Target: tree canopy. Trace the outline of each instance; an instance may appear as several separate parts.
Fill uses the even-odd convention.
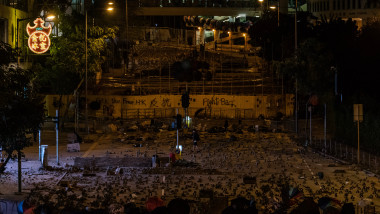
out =
[[[380,125],[378,122],[380,118],[377,112],[378,105],[380,104],[378,91],[380,90],[377,78],[377,62],[380,61],[380,53],[377,51],[380,47],[380,22],[375,20],[368,22],[359,30],[354,21],[350,20],[345,21],[338,19],[323,20],[316,23],[312,28],[312,34],[301,41],[295,54],[275,63],[278,69],[288,81],[289,88],[287,92],[293,92],[294,84],[294,80],[298,79],[298,94],[308,97],[315,94],[320,98],[321,103],[326,103],[329,117],[329,129],[334,136],[349,143],[355,144],[357,126],[352,122],[353,104],[360,103],[364,105],[364,120],[361,125],[361,137],[362,146],[368,149],[380,148],[376,143],[380,138]]]
[[[40,85],[49,86],[51,92],[57,94],[72,94],[80,82],[85,76],[85,67],[86,63],[85,50],[85,18],[83,15],[75,13],[70,15],[61,13],[59,21],[59,36],[52,38],[50,53],[44,66],[40,68],[41,72],[39,76]],[[87,54],[88,78],[90,82],[93,80],[96,73],[102,71],[102,64],[106,61],[107,41],[111,41],[116,35],[118,29],[115,27],[101,27],[88,24],[88,50]]]
[[[0,59],[2,59],[0,65],[0,145],[8,155],[5,164],[8,162],[11,156],[14,151],[20,151],[26,146],[30,145],[31,139],[27,137],[27,133],[36,133],[43,122],[44,116],[44,109],[43,98],[37,94],[34,86],[35,74],[30,70],[22,69],[16,65],[11,63],[11,60],[14,59],[13,51],[10,46],[0,41]],[[5,165],[0,167],[0,172],[5,169]]]

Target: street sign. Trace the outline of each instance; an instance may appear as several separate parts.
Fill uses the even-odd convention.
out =
[[[31,27],[28,22],[26,30],[29,36],[28,41],[28,45],[31,51],[35,53],[40,54],[44,53],[49,50],[50,44],[50,40],[49,36],[52,30],[52,26],[49,24],[48,28],[44,26],[45,21],[40,18],[37,18],[34,22],[35,26]]]
[[[353,115],[354,121],[354,122],[358,122],[356,121],[362,122],[363,120],[363,104],[354,104],[353,108],[354,107]]]

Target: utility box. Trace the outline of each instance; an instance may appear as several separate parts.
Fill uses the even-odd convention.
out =
[[[48,145],[42,145],[40,146],[41,152],[41,163],[44,169],[45,168],[48,166]]]

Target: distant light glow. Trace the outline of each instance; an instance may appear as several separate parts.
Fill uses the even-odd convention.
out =
[[[47,19],[51,19],[49,20],[55,19],[55,15],[50,15],[45,18]]]
[[[40,18],[37,18],[34,22],[35,26],[31,28],[28,22],[26,29],[29,36],[28,41],[28,46],[32,52],[39,54],[45,53],[45,52],[49,50],[50,44],[50,40],[49,36],[52,30],[52,27],[50,23],[48,27],[44,26],[45,21]]]
[[[107,11],[113,11],[115,9],[113,7],[109,7],[108,9],[107,7]]]
[[[271,6],[268,8],[272,9],[276,9],[276,7],[275,6]]]
[[[108,2],[108,5],[113,5],[115,3],[111,2]]]

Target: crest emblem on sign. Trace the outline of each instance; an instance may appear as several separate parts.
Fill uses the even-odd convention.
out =
[[[38,18],[32,22],[36,25],[33,27],[31,27],[28,22],[26,29],[29,36],[28,43],[29,49],[35,53],[40,54],[44,53],[49,49],[50,45],[50,40],[49,36],[52,30],[52,27],[50,23],[48,27],[44,26],[45,21],[40,18]]]

